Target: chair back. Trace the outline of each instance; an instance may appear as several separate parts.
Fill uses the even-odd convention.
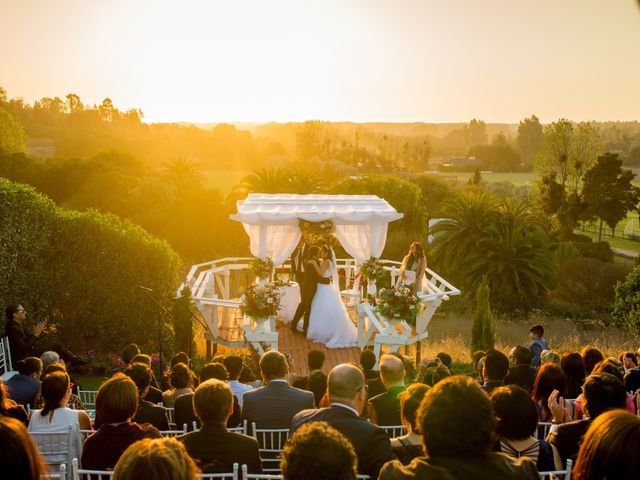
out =
[[[8,337],[2,337],[0,343],[0,372],[1,378],[5,381],[12,377],[17,372],[13,371],[11,359],[9,340]]]
[[[538,422],[536,431],[537,435],[536,438],[539,440],[545,440],[549,434],[550,428],[552,424],[551,422]]]
[[[170,429],[175,430],[177,426],[175,422],[175,408],[171,407],[166,407],[168,421]]]
[[[198,477],[199,479],[208,480],[239,480],[239,467],[238,463],[234,463],[232,472],[224,473],[211,473],[199,474]]]
[[[551,471],[539,472],[540,480],[553,480],[559,477],[557,475],[564,475],[564,480],[570,480],[571,476],[572,460],[567,460],[565,469]]]
[[[394,425],[390,426],[380,426],[380,428],[384,429],[387,434],[390,438],[394,438],[399,437],[406,434],[407,433],[404,426],[402,425]]]
[[[113,476],[114,471],[93,470],[81,469],[78,465],[78,461],[75,457],[72,462],[72,466],[73,480],[110,480]]]
[[[95,409],[95,406],[97,391],[93,390],[86,390],[78,389],[78,395],[86,410],[87,409]]]
[[[58,480],[67,480],[67,473],[66,464],[61,464],[57,473],[50,473],[41,477],[44,479]]]
[[[249,473],[247,470],[247,465],[242,465],[242,480],[282,480],[283,478],[281,474],[261,474]]]
[[[263,470],[266,473],[280,473],[280,457],[283,447],[289,436],[290,429],[263,429],[257,428],[255,422],[252,422],[252,436],[258,440],[260,456],[262,460]]]
[[[241,425],[237,427],[228,428],[229,431],[242,434],[247,435],[248,420],[247,422],[246,418]]]
[[[69,424],[68,430],[61,432],[29,432],[47,463],[51,466],[58,467],[62,464],[71,465],[72,461],[74,448],[73,441],[73,435],[77,433],[73,431],[73,427]]]
[[[185,423],[182,430],[174,430],[176,429],[168,430],[160,430],[161,435],[165,436],[166,437],[175,437],[187,433],[187,426]]]

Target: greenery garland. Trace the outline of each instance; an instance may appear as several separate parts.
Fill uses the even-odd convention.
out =
[[[274,284],[268,283],[262,285],[253,283],[247,286],[240,300],[240,310],[242,314],[255,319],[266,318],[270,316],[276,315],[280,307],[280,293],[278,289]]]
[[[332,247],[336,242],[334,234],[335,232],[335,227],[332,220],[327,220],[320,222],[312,222],[300,219],[299,220],[299,227],[301,231],[304,242],[308,245],[322,245],[327,244]]]
[[[362,277],[368,280],[376,281],[381,280],[384,275],[385,271],[382,265],[378,259],[374,257],[370,257],[370,259],[364,262],[360,266],[359,271]]]
[[[274,267],[274,264],[271,258],[261,259],[256,257],[252,261],[250,267],[252,274],[261,279],[268,279],[273,271]]]
[[[378,293],[376,310],[386,318],[396,320],[403,320],[415,327],[417,316],[424,310],[424,305],[417,295],[415,295],[411,289],[405,286],[401,285],[394,288],[381,288]]]

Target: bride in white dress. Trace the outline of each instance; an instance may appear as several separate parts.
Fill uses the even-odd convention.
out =
[[[333,278],[333,284],[318,284],[316,293],[312,302],[307,338],[316,343],[324,344],[329,349],[352,347],[357,345],[357,329],[348,314],[340,294],[335,256],[328,248],[324,247],[321,252],[325,262],[329,262],[329,268],[322,274],[322,278]]]

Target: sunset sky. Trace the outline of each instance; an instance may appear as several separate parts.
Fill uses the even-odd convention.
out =
[[[0,0],[0,83],[11,97],[22,97],[29,102],[41,97],[77,93],[85,103],[98,103],[109,96],[119,109],[142,108],[146,121],[296,121],[310,119],[365,121],[467,121],[473,117],[492,122],[514,122],[535,112],[546,123],[563,116],[576,120],[640,120],[640,8],[635,0],[294,0],[156,1],[128,0]]]

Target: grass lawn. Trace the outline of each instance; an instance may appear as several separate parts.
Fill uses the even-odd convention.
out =
[[[105,381],[105,377],[93,376],[84,376],[76,375],[72,373],[71,375],[76,383],[81,386],[82,390],[98,390],[99,386]]]
[[[489,183],[509,181],[519,186],[522,185],[531,185],[536,176],[536,174],[532,172],[519,172],[517,173],[482,173],[482,180]],[[432,174],[444,179],[451,180],[455,179],[456,183],[459,185],[467,184],[473,173],[471,172],[441,172]]]

